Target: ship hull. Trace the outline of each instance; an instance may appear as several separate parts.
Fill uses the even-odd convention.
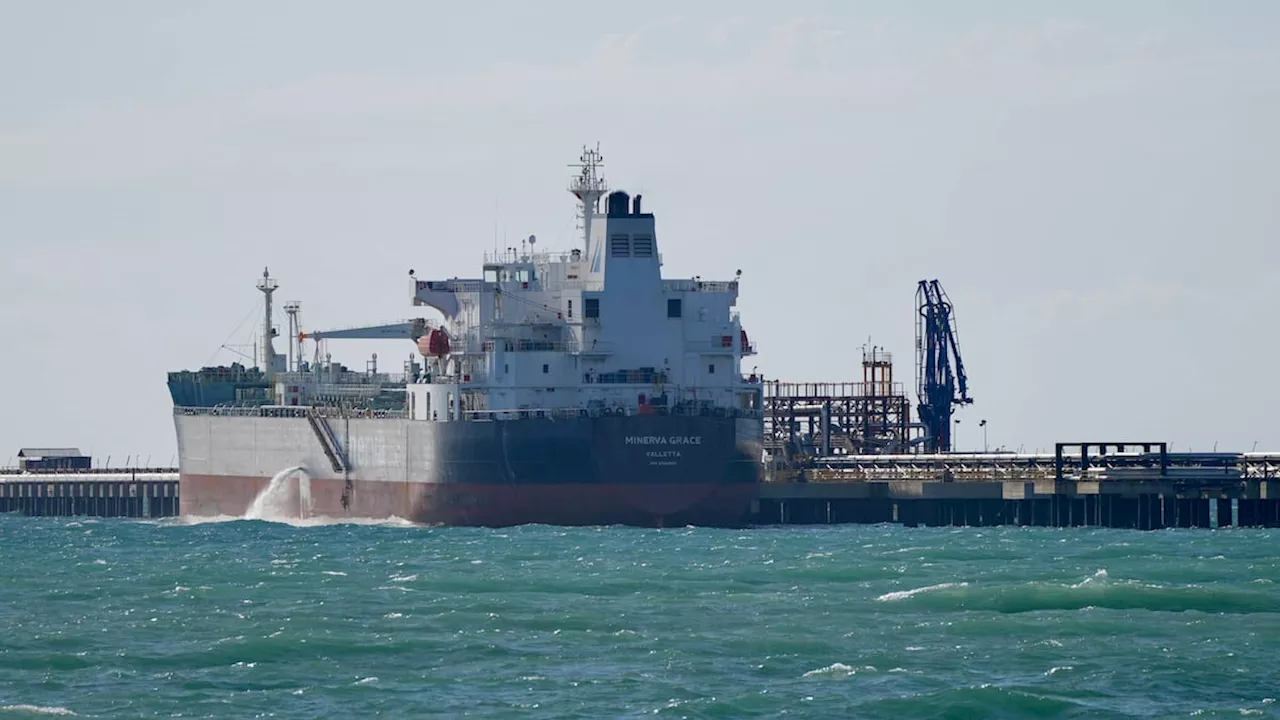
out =
[[[399,419],[345,418],[327,421],[341,469],[335,469],[320,433],[303,417],[229,417],[175,414],[181,459],[180,488],[182,514],[190,516],[243,516],[264,493],[272,477],[293,467],[303,468],[284,477],[270,498],[269,513],[289,517],[401,518],[417,522],[450,525],[507,526],[520,524],[673,526],[688,525],[735,527],[745,524],[759,485],[760,420],[729,417],[645,416],[507,420],[484,422],[424,422]]]

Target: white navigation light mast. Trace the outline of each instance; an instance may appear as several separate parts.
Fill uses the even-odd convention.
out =
[[[300,304],[297,300],[284,303],[283,307],[288,317],[287,357],[286,372],[295,372],[301,360],[301,342],[299,338],[300,330],[298,315],[300,311]],[[295,344],[298,348],[295,354]]]
[[[262,370],[270,376],[274,365],[274,353],[272,341],[273,332],[272,327],[272,318],[273,294],[278,286],[276,280],[270,277],[268,268],[264,268],[263,274],[256,286],[264,295],[264,320],[262,342]]]
[[[598,201],[607,191],[606,183],[599,173],[603,165],[603,160],[598,143],[595,149],[584,147],[579,164],[569,166],[579,169],[579,174],[572,178],[568,190],[580,200],[579,210],[584,243],[584,252],[590,253],[591,223],[593,215],[598,212]]]

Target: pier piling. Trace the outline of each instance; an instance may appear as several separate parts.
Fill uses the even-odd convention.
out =
[[[1280,527],[1280,454],[1170,454],[1162,443],[1063,443],[1050,455],[946,454],[924,455],[850,455],[821,458],[797,473],[774,472],[763,486],[752,521],[758,524],[896,523],[908,526],[980,526],[1099,527],[1150,530],[1180,528]],[[1073,458],[1068,451],[1074,447],[1079,455]]]
[[[147,518],[173,517],[179,514],[178,471],[169,469],[142,470],[41,473],[0,473],[0,513],[20,513],[30,516],[79,516]]]

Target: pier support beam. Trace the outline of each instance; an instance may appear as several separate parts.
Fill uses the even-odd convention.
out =
[[[1217,527],[1230,527],[1233,523],[1233,503],[1231,499],[1216,499]]]

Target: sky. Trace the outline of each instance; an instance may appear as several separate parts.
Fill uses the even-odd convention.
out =
[[[914,395],[915,286],[937,277],[953,301],[973,404],[959,412],[958,446],[981,448],[978,421],[986,419],[989,446],[1030,451],[1083,440],[1168,441],[1175,450],[1280,450],[1280,385],[1270,380],[1277,355],[1280,133],[1280,5],[1270,2],[801,2],[489,3],[361,2],[24,2],[0,0],[0,372],[0,466],[22,446],[78,446],[117,466],[126,457],[168,465],[176,450],[165,372],[237,360],[223,345],[248,344],[264,265],[280,280],[277,301],[299,300],[306,329],[374,324],[415,317],[407,271],[429,278],[478,277],[482,252],[535,233],[543,249],[574,245],[574,200],[564,189],[583,144],[601,143],[610,186],[642,194],[655,216],[668,277],[742,278],[739,308],[760,354],[746,361],[771,378],[800,381],[859,380],[861,348],[869,342],[895,353],[895,374]],[[353,368],[378,351],[381,369],[398,370],[410,345],[352,342],[329,350]]]

